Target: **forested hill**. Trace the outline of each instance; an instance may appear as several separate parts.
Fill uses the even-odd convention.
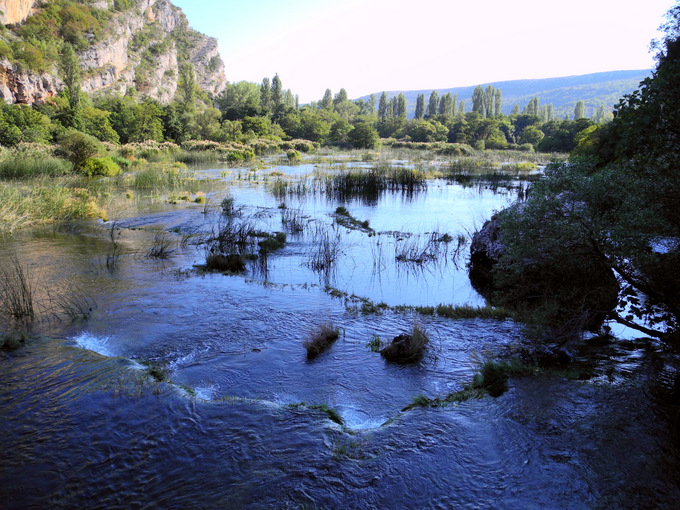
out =
[[[586,105],[585,116],[590,118],[602,104],[609,110],[618,103],[621,97],[637,89],[641,81],[651,75],[651,70],[630,70],[605,72],[574,76],[540,79],[506,81],[443,89],[436,89],[440,97],[449,92],[457,97],[458,102],[464,99],[467,111],[471,110],[473,90],[479,85],[485,88],[489,84],[502,91],[502,113],[511,114],[514,104],[519,104],[521,111],[535,97],[539,98],[540,106],[552,103],[556,117],[572,116],[577,102],[582,99]],[[400,91],[387,91],[387,99],[402,93],[406,96],[408,117],[413,119],[418,95],[424,93],[426,102],[433,89],[428,90]],[[378,91],[374,94],[378,99],[382,92]],[[369,95],[362,98],[368,99]]]

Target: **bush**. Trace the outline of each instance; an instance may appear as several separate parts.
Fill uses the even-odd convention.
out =
[[[101,143],[95,138],[91,136],[75,130],[70,130],[61,136],[58,142],[60,155],[62,155],[73,164],[75,170],[80,171],[88,159],[93,158],[99,153],[102,148]]]
[[[82,167],[82,172],[86,174],[88,177],[97,176],[103,176],[112,177],[121,174],[121,168],[113,161],[111,157],[96,158],[88,158],[84,163]]]

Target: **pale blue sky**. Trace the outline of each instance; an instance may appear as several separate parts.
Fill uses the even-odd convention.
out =
[[[186,14],[192,27],[218,39],[229,82],[245,80],[258,83],[278,72],[285,89],[289,88],[305,102],[321,99],[327,87],[334,93],[345,87],[350,98],[385,90],[411,90],[456,87],[509,80],[565,76],[604,71],[652,68],[654,62],[648,50],[666,11],[674,4],[674,0],[487,0],[477,2],[473,0],[287,0],[173,0]]]

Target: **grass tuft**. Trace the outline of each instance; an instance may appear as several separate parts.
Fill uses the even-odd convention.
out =
[[[339,328],[334,327],[332,323],[322,323],[310,333],[309,337],[303,342],[303,347],[307,350],[307,359],[313,359],[323,352],[330,348],[333,344],[340,336],[340,332]]]

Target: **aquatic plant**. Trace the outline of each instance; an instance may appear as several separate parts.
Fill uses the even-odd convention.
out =
[[[66,175],[72,173],[72,164],[65,160],[53,157],[36,158],[19,156],[0,161],[0,179],[26,179],[41,176],[46,176],[53,177]]]
[[[429,339],[425,331],[418,324],[414,324],[413,328],[410,334],[402,334],[394,338],[390,344],[389,344],[380,351],[382,357],[389,361],[401,364],[413,363],[421,360],[429,343]]]
[[[508,310],[499,307],[485,306],[457,305],[449,305],[439,304],[435,309],[437,316],[453,319],[476,319],[474,318],[504,320],[512,316]]]
[[[12,255],[9,259],[8,263],[4,264],[0,268],[0,294],[2,311],[5,316],[16,321],[29,321],[34,319],[36,315],[35,291],[35,287],[34,279],[30,272],[22,265],[17,255]]]
[[[150,247],[147,251],[146,258],[164,259],[168,258],[175,250],[172,247],[174,243],[167,231],[163,230],[158,230],[155,234]]]
[[[335,327],[332,323],[324,322],[311,331],[307,339],[303,343],[303,347],[307,350],[307,359],[314,359],[321,353],[329,349],[332,345],[340,336],[340,329]]]
[[[8,332],[4,333],[0,333],[0,351],[5,351],[5,352],[17,350],[26,344],[28,340],[28,336],[23,332]]]
[[[383,343],[381,339],[378,335],[374,334],[372,334],[371,340],[365,345],[373,352],[380,352],[383,346]]]

